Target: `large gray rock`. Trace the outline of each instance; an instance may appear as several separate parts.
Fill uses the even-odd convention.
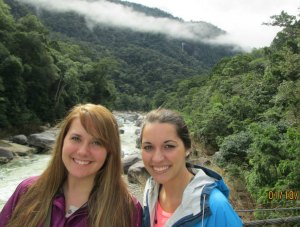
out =
[[[51,149],[55,142],[56,137],[58,133],[58,130],[56,129],[52,129],[41,133],[31,134],[28,138],[28,143],[30,146],[37,147],[41,153],[42,152],[47,151]]]
[[[0,164],[4,164],[9,162],[10,161],[14,158],[13,152],[10,151],[6,149],[4,149],[0,147]]]
[[[127,177],[129,182],[132,183],[138,184],[145,185],[145,183],[149,177],[150,176],[145,168],[142,159],[131,166],[130,167],[128,170]]]
[[[126,120],[131,121],[131,122],[136,121],[139,117],[139,115],[135,113],[134,114],[128,115],[126,118]]]
[[[137,162],[141,160],[141,158],[139,154],[131,154],[133,155],[129,155],[124,158],[122,158],[123,170],[126,175],[128,172],[128,170],[130,167],[131,166]]]
[[[27,156],[33,154],[31,153],[36,153],[36,149],[31,147],[26,146],[10,142],[11,141],[1,140],[0,141],[0,163],[6,163],[10,161],[16,156]]]
[[[28,140],[26,136],[24,135],[15,135],[17,136],[13,136],[11,139],[12,142],[23,145],[27,145],[28,144]]]

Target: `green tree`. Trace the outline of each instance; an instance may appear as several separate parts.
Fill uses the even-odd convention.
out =
[[[13,31],[15,27],[14,20],[13,16],[11,15],[9,10],[10,10],[9,6],[2,1],[4,0],[0,0],[0,19],[1,17],[0,24],[0,37],[4,37],[2,36],[6,34],[4,33],[8,31]]]
[[[0,75],[2,75],[3,80],[3,84],[6,89],[2,89],[5,97],[6,103],[6,112],[7,120],[14,126],[19,126],[23,124],[28,122],[29,118],[29,114],[26,107],[25,86],[22,76],[24,69],[21,61],[22,60],[12,55],[4,60],[0,66]]]
[[[84,77],[84,81],[88,82],[88,96],[90,101],[96,103],[100,103],[104,104],[112,106],[111,105],[115,98],[115,89],[114,84],[109,81],[108,79],[114,72],[118,67],[119,66],[118,62],[114,59],[110,58],[104,58],[95,63],[92,63],[91,65],[85,73]]]
[[[248,150],[252,142],[252,139],[248,132],[242,131],[241,132],[234,134],[228,136],[224,138],[223,142],[221,143],[219,151],[222,158],[222,162],[220,163],[222,166],[230,164],[235,164],[240,166],[244,165],[247,161]]]
[[[23,17],[18,20],[17,28],[19,31],[26,32],[30,32],[34,31],[40,34],[44,34],[47,35],[48,31],[42,23],[36,16],[29,14]]]
[[[277,190],[294,190],[296,191],[300,189],[300,177],[299,173],[300,159],[300,133],[297,129],[293,128],[289,128],[285,134],[282,146],[281,155],[286,158],[279,161],[278,170],[279,176],[275,186]]]

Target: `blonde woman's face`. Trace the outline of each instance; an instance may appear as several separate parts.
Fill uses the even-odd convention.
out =
[[[68,176],[77,179],[87,179],[94,180],[94,178],[99,169],[103,166],[107,156],[107,152],[106,148],[102,145],[98,139],[86,132],[81,123],[78,117],[72,121],[70,128],[65,137],[64,140],[62,152],[62,159],[65,166],[68,171]]]
[[[174,125],[167,123],[151,123],[145,125],[142,136],[142,143],[141,147],[142,153],[142,157],[145,167],[154,180],[161,184],[166,184],[170,182],[175,181],[184,173],[186,167],[185,166],[186,149],[182,141],[178,136]]]

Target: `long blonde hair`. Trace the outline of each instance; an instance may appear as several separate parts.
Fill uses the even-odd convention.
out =
[[[132,222],[134,206],[132,198],[122,177],[121,150],[119,131],[116,120],[111,112],[101,105],[87,104],[83,105],[78,105],[71,109],[69,113],[66,117],[60,124],[61,129],[53,149],[53,156],[48,166],[35,183],[31,185],[26,193],[22,196],[13,213],[8,226],[18,227],[21,226],[37,226],[43,223],[45,220],[49,209],[52,205],[52,200],[67,178],[67,171],[62,160],[62,152],[63,142],[72,122],[75,118],[79,117],[83,126],[88,133],[101,140],[107,150],[107,157],[103,166],[98,172],[94,180],[94,186],[88,200],[88,226],[132,227]]]

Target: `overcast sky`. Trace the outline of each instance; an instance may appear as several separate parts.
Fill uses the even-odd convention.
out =
[[[151,7],[155,7],[161,9],[170,13],[174,16],[180,17],[186,21],[203,21],[211,23],[228,32],[230,36],[227,38],[243,46],[243,47],[258,48],[266,46],[269,46],[272,40],[280,29],[274,27],[262,25],[263,22],[269,22],[272,15],[278,15],[283,10],[292,15],[299,15],[300,0],[129,0],[129,2],[133,2],[145,5]]]
[[[135,11],[131,8],[103,0],[94,1],[82,0],[19,0],[19,1],[28,3],[37,7],[57,12],[75,12],[83,16],[91,29],[98,24],[103,24],[111,26],[125,28],[143,32],[161,33],[173,38],[186,39],[190,39],[218,44],[219,43],[234,43],[239,45],[248,50],[252,48],[257,48],[269,46],[279,29],[274,27],[260,25],[264,22],[269,22],[272,15],[278,15],[283,10],[292,15],[299,15],[300,0],[129,0],[131,1],[151,7],[155,7],[165,11],[188,22],[193,21],[203,21],[208,22],[228,32],[227,36],[218,37],[218,39],[207,39],[210,32],[210,28],[189,23],[182,23],[178,21],[165,18],[155,18]]]

